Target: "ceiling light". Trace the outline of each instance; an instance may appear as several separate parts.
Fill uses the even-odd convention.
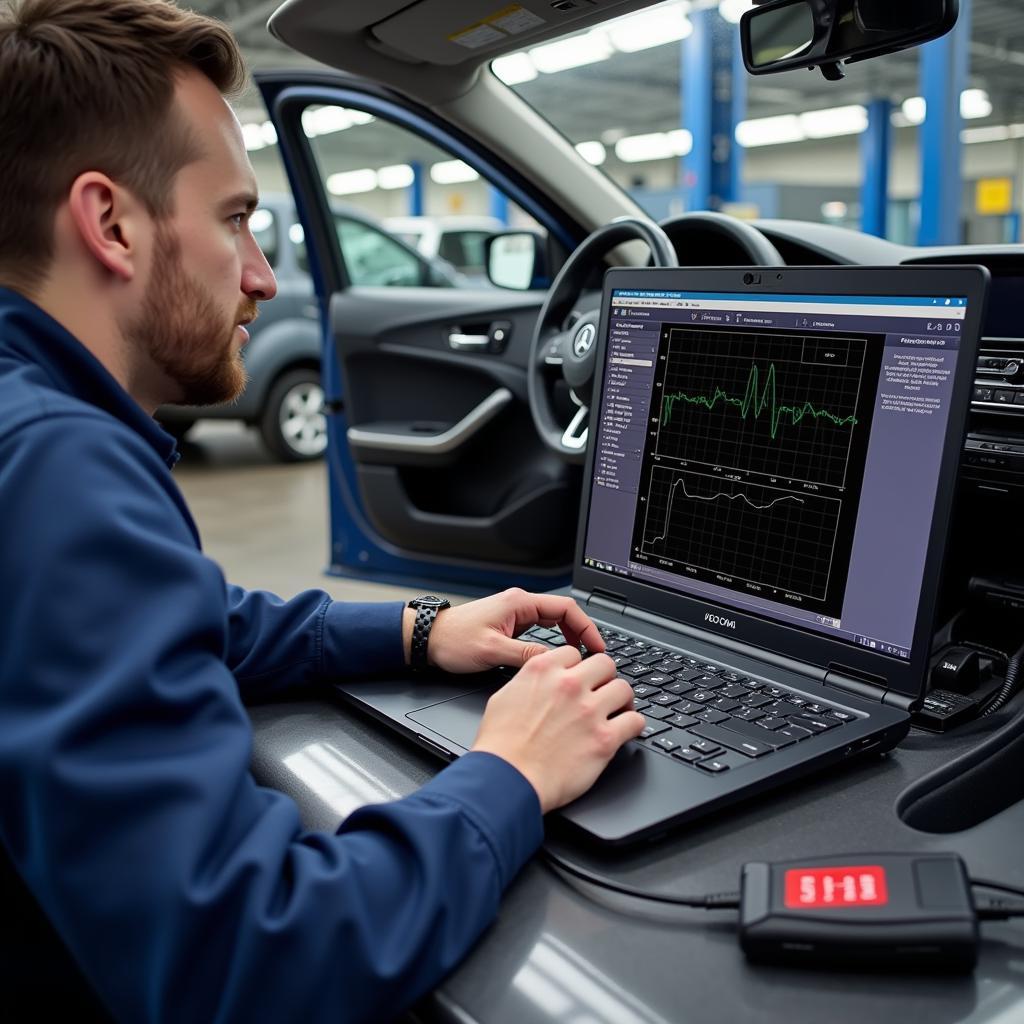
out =
[[[721,16],[727,21],[733,24],[739,23],[743,14],[754,7],[753,0],[721,0],[718,9]]]
[[[579,143],[575,145],[575,149],[585,161],[594,166],[599,166],[605,162],[607,154],[605,146],[599,141],[594,140]]]
[[[686,156],[693,150],[693,137],[691,131],[684,129],[677,129],[667,133],[667,137],[672,148],[673,155],[678,156]]]
[[[472,167],[460,160],[451,160],[437,163],[432,166],[430,170],[431,179],[438,184],[454,184],[470,182],[478,179],[479,175]]]
[[[917,96],[906,99],[901,106],[901,111],[908,124],[913,125],[920,125],[925,121],[927,112],[927,101],[922,97]]]
[[[965,119],[976,119],[988,117],[992,114],[993,108],[987,92],[981,89],[969,89],[961,92],[960,103],[961,116]]]
[[[615,153],[619,160],[629,163],[666,159],[674,155],[666,133],[659,132],[625,137],[615,144]]]
[[[807,112],[799,115],[800,125],[807,137],[813,139],[822,139],[862,133],[868,129],[868,115],[865,107],[857,105],[847,106]]]
[[[1011,138],[1011,126],[985,126],[980,128],[964,129],[961,133],[961,141],[965,144],[972,144],[988,142],[1005,141]]]
[[[251,152],[260,150],[266,147],[266,143],[264,140],[261,125],[256,123],[247,123],[242,126],[243,139],[246,150]]]
[[[336,106],[325,106],[317,108],[311,108],[304,111],[301,119],[304,132],[308,138],[312,138],[348,129],[354,123],[352,111]]]
[[[249,218],[249,228],[254,233],[260,232],[266,230],[272,226],[274,221],[274,217],[270,210],[260,208],[253,211]]]
[[[538,72],[529,55],[525,53],[516,53],[498,58],[491,63],[492,72],[505,84],[511,86],[534,80],[538,77]]]
[[[275,126],[272,121],[264,121],[260,126],[260,132],[263,140],[266,146],[271,146],[276,145],[278,138]]]
[[[375,121],[375,117],[367,112],[361,110],[349,109],[348,115],[353,125],[363,125],[371,123]]]
[[[379,169],[377,176],[378,185],[381,189],[390,190],[410,187],[415,182],[415,173],[411,165],[404,164],[386,166]]]
[[[649,12],[630,16],[611,23],[607,28],[608,35],[615,48],[621,52],[630,53],[685,39],[693,33],[693,26],[687,17],[682,5],[674,4]]]
[[[372,191],[376,188],[378,183],[376,170],[368,169],[356,170],[336,173],[329,176],[326,183],[328,191],[337,196],[358,194]]]
[[[537,47],[530,50],[529,54],[538,70],[545,73],[554,73],[602,61],[608,59],[613,53],[612,45],[606,34],[600,31],[595,30],[584,34]]]
[[[807,138],[797,115],[782,115],[772,117],[743,121],[736,126],[735,137],[740,146],[749,148],[801,141]]]

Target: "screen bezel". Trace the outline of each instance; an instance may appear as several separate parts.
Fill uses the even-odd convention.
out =
[[[587,450],[572,585],[583,591],[597,590],[624,600],[628,605],[728,641],[747,643],[771,653],[830,670],[847,671],[878,679],[887,689],[914,699],[922,695],[930,654],[932,629],[975,373],[979,337],[986,310],[989,273],[983,266],[852,267],[739,269],[735,268],[618,268],[607,271],[603,286],[591,407],[591,441]],[[899,297],[967,297],[967,309],[956,368],[937,491],[910,659],[906,661],[709,600],[589,567],[583,563],[593,490],[592,477],[597,445],[596,414],[604,383],[612,291],[618,289],[641,289],[706,293],[749,293],[753,298],[775,294]],[[736,629],[715,629],[704,620],[707,613],[726,614]]]

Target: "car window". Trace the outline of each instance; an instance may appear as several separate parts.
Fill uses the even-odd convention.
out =
[[[337,234],[350,280],[353,285],[400,286],[417,286],[429,284],[428,265],[399,242],[369,224],[342,216],[336,216],[335,221]]]
[[[343,257],[353,281],[367,282],[367,278],[408,281],[414,274],[414,262],[407,257],[410,248],[424,261],[418,284],[435,287],[491,288],[485,274],[484,243],[494,231],[521,228],[540,230],[535,220],[466,163],[407,128],[349,107],[312,105],[303,112],[302,119],[330,204],[351,222],[338,234]]]

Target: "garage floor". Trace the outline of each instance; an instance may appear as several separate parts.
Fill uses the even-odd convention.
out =
[[[328,561],[328,517],[326,463],[283,465],[275,462],[266,454],[256,433],[239,424],[210,422],[197,425],[182,450],[182,458],[174,473],[197,522],[205,552],[222,566],[228,581],[252,589],[268,589],[286,598],[307,587],[322,588],[336,598],[352,600],[395,600],[415,596],[411,589],[328,577],[322,572]]]

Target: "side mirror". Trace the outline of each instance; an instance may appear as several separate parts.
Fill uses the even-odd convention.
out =
[[[488,279],[498,287],[523,291],[545,286],[547,276],[544,236],[538,233],[527,231],[495,233],[486,240],[486,270]]]
[[[940,37],[953,28],[959,16],[959,0],[770,0],[743,15],[740,26],[744,64],[752,75],[771,74],[794,69],[819,67],[826,78],[836,80],[844,77],[841,65],[893,52]]]

